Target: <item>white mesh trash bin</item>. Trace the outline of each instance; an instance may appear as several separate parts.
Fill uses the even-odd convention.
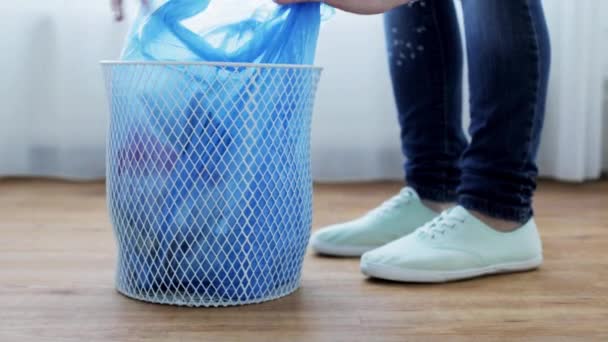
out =
[[[299,287],[302,264],[310,233],[312,208],[312,184],[310,172],[310,131],[312,108],[321,69],[306,66],[204,63],[145,62],[102,62],[111,110],[107,155],[107,184],[108,206],[118,246],[118,261],[116,283],[118,291],[130,297],[150,302],[192,306],[224,306],[263,302],[290,294]]]

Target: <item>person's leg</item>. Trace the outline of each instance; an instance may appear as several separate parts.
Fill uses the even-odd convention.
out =
[[[536,167],[534,161],[541,131],[549,70],[549,40],[540,0],[463,0],[470,74],[472,122],[470,130],[473,140],[462,157],[462,176],[458,191],[458,206],[443,213],[439,217],[407,236],[364,254],[361,263],[362,273],[379,278],[402,281],[435,282],[470,278],[487,274],[535,269],[542,263],[542,245],[532,214],[531,199],[535,186]],[[489,223],[493,218],[512,221],[517,229],[509,232],[496,231]]]
[[[550,60],[549,36],[540,0],[463,0],[468,59],[471,67],[469,71],[471,115],[470,133],[472,140],[463,156],[461,164],[463,173],[458,191],[458,201],[463,207],[493,218],[512,221],[516,227],[526,222],[532,217],[532,196],[536,186],[537,168],[535,162],[543,122]]]
[[[391,10],[385,16],[385,30],[390,62],[390,69],[401,129],[402,150],[406,157],[405,170],[407,184],[416,190],[423,200],[437,202],[455,202],[457,197],[456,191],[461,175],[458,162],[467,144],[462,128],[461,111],[463,59],[458,22],[453,2],[444,0],[423,0]]]
[[[423,0],[413,4],[400,7],[386,14],[386,34],[389,52],[390,66],[399,113],[403,150],[408,159],[406,166],[407,181],[410,188],[406,188],[378,208],[355,220],[330,226],[314,234],[311,239],[312,248],[316,251],[325,254],[344,256],[357,256],[410,233],[438,215],[444,202],[456,202],[456,188],[460,178],[458,160],[467,144],[461,126],[461,97],[462,55],[458,24],[452,1],[440,0]]]

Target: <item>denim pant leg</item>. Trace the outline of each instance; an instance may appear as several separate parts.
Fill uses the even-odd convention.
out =
[[[449,0],[422,0],[409,5],[402,6],[385,14],[385,27],[390,69],[399,116],[401,131],[402,150],[406,158],[405,169],[407,184],[415,188],[422,198],[438,201],[455,201],[457,188],[461,175],[458,163],[467,143],[462,129],[461,110],[463,55],[458,23],[453,2]]]
[[[458,193],[459,205],[499,218],[521,222],[526,222],[532,215],[532,196],[536,186],[537,167],[535,161],[543,123],[550,61],[550,49],[548,33],[540,0],[462,0],[466,34],[469,69],[471,115],[470,144],[462,156],[461,165],[462,175]]]

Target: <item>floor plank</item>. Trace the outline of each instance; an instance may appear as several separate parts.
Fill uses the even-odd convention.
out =
[[[366,341],[467,340],[474,336],[484,340],[553,340],[559,337],[565,340],[608,340],[608,180],[580,185],[544,182],[540,184],[535,206],[545,250],[545,263],[540,271],[439,285],[411,285],[367,280],[359,273],[357,260],[322,258],[307,254],[302,288],[290,297],[260,305],[221,309],[188,309],[140,303],[123,297],[113,290],[115,246],[105,208],[104,185],[100,183],[69,183],[45,180],[18,180],[0,180],[0,341],[310,341]],[[363,213],[397,191],[400,185],[396,183],[371,183],[352,185],[316,185],[314,227],[349,219]]]

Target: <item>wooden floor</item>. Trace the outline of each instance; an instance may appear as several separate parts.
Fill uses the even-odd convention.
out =
[[[307,255],[301,290],[289,297],[261,305],[222,309],[189,309],[140,303],[121,296],[113,290],[115,247],[105,207],[103,184],[75,184],[37,180],[0,180],[0,342],[25,341],[265,341],[349,341],[470,340],[556,340],[608,340],[608,181],[579,185],[567,185],[545,182],[540,185],[536,203],[537,219],[544,242],[546,260],[541,270],[535,272],[489,277],[477,280],[438,285],[411,285],[367,280],[359,273],[357,260],[323,258]],[[355,185],[321,185],[316,188],[315,227],[355,217],[397,191],[399,185],[394,183]]]

